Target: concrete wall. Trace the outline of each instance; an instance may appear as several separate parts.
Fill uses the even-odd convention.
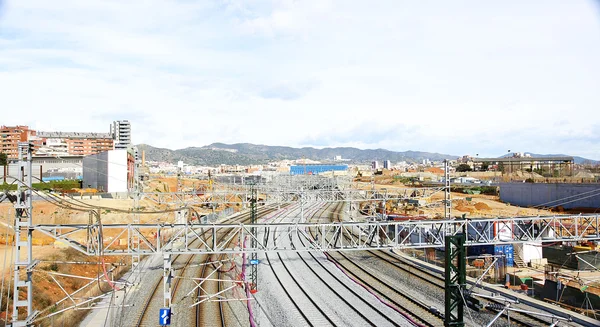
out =
[[[600,207],[600,184],[586,184],[554,183],[550,184],[546,183],[500,183],[500,200],[511,204],[525,207],[532,206],[538,206],[551,207],[562,206],[567,209],[574,208],[596,208]]]
[[[115,193],[120,192],[128,192],[127,179],[127,150],[123,149],[124,150],[116,150],[108,151],[108,185],[107,192]]]
[[[549,263],[565,268],[576,270],[578,269],[578,261],[574,255],[569,255],[573,253],[572,247],[562,246],[550,246],[548,247],[543,247],[542,249],[543,257],[547,259]]]

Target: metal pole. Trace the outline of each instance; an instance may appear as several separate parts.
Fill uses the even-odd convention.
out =
[[[463,316],[464,312],[464,304],[462,290],[464,290],[466,285],[466,272],[465,239],[465,235],[461,234],[455,235],[446,235],[445,240],[445,316],[444,327],[464,327],[464,321]]]
[[[163,308],[170,308],[172,303],[171,292],[172,271],[171,268],[172,263],[171,260],[171,255],[163,252],[163,296],[164,300],[163,304]]]
[[[250,255],[251,261],[250,259],[251,265],[251,280],[250,289],[251,293],[256,291],[257,287],[257,283],[258,265],[257,266],[258,259],[258,255],[256,251],[252,251]],[[251,185],[251,224],[256,224],[256,213],[257,193],[256,189]],[[251,249],[257,249],[256,232],[256,227],[251,227],[252,232],[251,245]]]
[[[304,191],[301,187],[301,190],[299,194],[300,198],[301,212],[301,218],[300,222],[304,222]]]
[[[140,241],[139,234],[134,231],[131,235],[131,249],[133,252],[132,259],[132,279],[134,283],[136,282],[141,275],[139,270],[140,256],[139,252],[140,248]],[[140,164],[136,158],[134,169],[134,192],[133,196],[134,202],[134,207],[133,224],[140,224],[140,216],[138,212],[140,208],[140,202],[141,182],[139,178],[139,174]]]
[[[21,142],[18,144],[19,150],[19,172],[17,188],[17,199],[15,203],[15,209],[16,215],[15,220],[14,233],[14,271],[13,314],[12,316],[13,326],[31,326],[32,322],[39,313],[38,311],[32,312],[32,302],[33,296],[32,273],[33,269],[36,264],[33,260],[32,253],[32,163],[31,165],[33,144],[28,142]],[[22,271],[26,273],[25,280],[21,279]],[[23,234],[26,235],[26,241],[21,240]],[[23,247],[25,247],[25,254],[23,259]],[[25,293],[20,291],[24,289]]]
[[[491,327],[502,315],[506,310],[508,314],[508,310],[507,310],[510,304],[507,304],[504,309],[499,312],[486,326],[487,327]],[[509,325],[510,327],[510,324]]]
[[[451,192],[450,183],[449,164],[448,160],[444,160],[445,180],[445,198],[444,202],[445,206],[445,219],[451,219],[451,197],[450,190]]]

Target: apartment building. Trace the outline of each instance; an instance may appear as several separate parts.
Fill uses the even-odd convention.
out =
[[[119,120],[113,122],[110,127],[110,131],[113,137],[114,141],[114,149],[127,149],[131,144],[131,123],[127,120]]]
[[[0,126],[0,152],[6,153],[9,160],[18,160],[18,142],[25,142],[29,140],[35,139],[36,131],[29,129],[29,127],[24,125],[10,126],[6,126],[2,125],[4,126]],[[40,145],[40,142],[33,142],[36,147]]]
[[[131,147],[131,125],[129,121],[125,120],[114,121],[111,125],[109,133],[54,132],[47,132],[31,130],[28,126],[21,125],[13,126],[0,126],[0,152],[5,152],[8,156],[9,160],[18,160],[18,142],[34,142],[34,155],[39,156],[85,156],[115,149],[127,149]],[[137,152],[134,157],[139,160]]]
[[[111,133],[88,133],[66,132],[39,132],[37,136],[43,140],[44,147],[37,151],[36,155],[60,156],[65,154],[79,156],[85,156],[95,154],[113,149],[113,141]]]

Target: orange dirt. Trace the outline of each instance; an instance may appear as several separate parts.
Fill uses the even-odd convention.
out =
[[[482,202],[479,202],[474,205],[474,207],[478,210],[491,210],[490,206],[489,206],[486,204]]]
[[[473,213],[474,211],[474,209],[469,207],[458,204],[455,208],[457,211]]]

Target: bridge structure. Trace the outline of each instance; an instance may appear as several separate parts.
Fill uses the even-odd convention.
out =
[[[172,255],[217,253],[230,254],[293,251],[344,251],[408,249],[413,248],[444,248],[447,238],[465,235],[464,246],[492,244],[600,240],[599,215],[577,215],[483,219],[451,219],[404,221],[371,220],[330,223],[308,223],[302,214],[293,223],[215,224],[198,224],[190,221],[167,223],[140,223],[137,215],[131,223],[103,224],[97,211],[91,210],[89,224],[33,224],[31,219],[33,190],[31,186],[31,145],[25,142],[19,146],[21,170],[17,193],[15,225],[15,247],[13,309],[13,326],[31,326],[36,320],[40,312],[32,311],[32,274],[39,261],[32,258],[32,232],[38,232],[69,245],[76,250],[92,256],[130,255],[139,259],[141,255],[158,254],[163,256],[165,281],[171,280]],[[379,190],[374,189],[367,190],[351,188],[349,183],[336,184],[329,181],[328,187],[305,180],[300,180],[300,187],[287,180],[285,184],[256,186],[257,205],[272,206],[292,203],[309,204],[335,202],[349,202],[349,210],[357,210],[353,202],[403,200],[418,197],[427,197],[445,190],[446,211],[448,215],[449,189],[445,187],[425,189]],[[176,211],[193,204],[206,203],[230,203],[240,200],[250,202],[253,197],[248,186],[236,186],[230,190],[203,194],[170,193],[164,194],[146,193],[139,196],[157,199],[162,203],[176,202],[184,205]],[[290,247],[287,239],[294,236],[306,241],[300,246]],[[165,285],[165,303],[170,303],[169,285]],[[250,246],[245,246],[244,239],[251,239]],[[201,245],[191,247],[192,242],[197,240]],[[220,241],[218,235],[229,235]],[[78,308],[83,302],[72,306]],[[134,215],[144,213],[132,211]]]
[[[30,230],[39,232],[56,240],[65,242],[75,249],[87,255],[144,255],[157,253],[172,254],[235,254],[261,252],[304,251],[354,251],[380,249],[444,248],[446,237],[461,234],[466,235],[465,246],[524,243],[565,242],[600,240],[600,215],[559,215],[551,216],[504,218],[400,221],[376,221],[317,223],[302,222],[303,217],[297,217],[297,223],[215,224],[170,224],[166,223],[144,224],[83,224],[33,225]],[[306,241],[304,246],[286,247],[282,241],[293,234]],[[255,245],[244,247],[240,245],[245,238],[256,240]],[[216,235],[227,233],[228,237],[218,243]],[[192,240],[198,240],[202,246],[189,247]],[[137,243],[129,240],[134,236],[140,239],[138,250]],[[314,240],[309,230],[320,236]],[[277,235],[267,240],[261,235]],[[107,239],[102,236],[108,232],[113,236]],[[125,244],[118,240],[126,240]]]
[[[328,202],[375,202],[411,199],[418,198],[430,197],[435,194],[444,192],[445,186],[425,188],[379,189],[335,188],[309,188],[275,187],[268,185],[255,185],[258,205],[279,204],[302,201],[307,202],[323,201]],[[241,204],[245,207],[249,206],[251,198],[251,186],[238,186],[227,188],[219,188],[213,191],[195,192],[140,192],[142,199],[147,199],[159,204],[184,205],[202,205]]]

